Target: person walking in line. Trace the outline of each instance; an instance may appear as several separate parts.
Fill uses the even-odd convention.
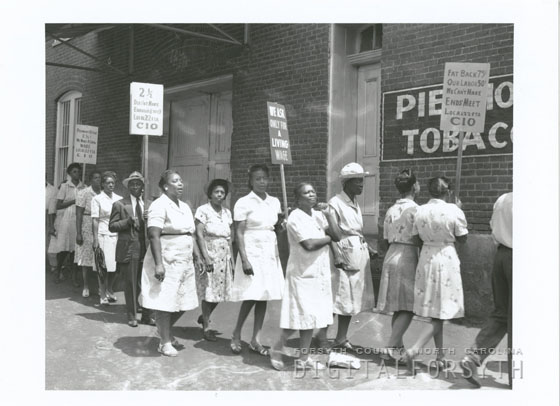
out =
[[[93,236],[93,249],[100,247],[103,252],[107,271],[107,279],[98,278],[99,284],[100,304],[105,305],[116,302],[117,299],[113,291],[113,285],[116,278],[116,264],[115,255],[117,240],[117,233],[109,231],[109,222],[113,203],[121,199],[122,197],[113,192],[116,181],[116,174],[111,171],[105,171],[102,176],[102,191],[92,199],[91,208],[91,212]],[[99,278],[100,272],[97,273]]]
[[[76,225],[77,231],[76,240],[75,263],[82,269],[83,285],[82,297],[89,298],[88,269],[95,269],[95,263],[93,249],[93,234],[91,214],[91,205],[93,198],[101,193],[101,171],[93,170],[89,176],[90,186],[84,189],[79,192],[76,201]]]
[[[281,210],[280,200],[267,194],[267,190],[270,180],[268,167],[263,164],[252,165],[249,171],[249,186],[251,192],[237,201],[234,207],[234,219],[236,226],[236,240],[238,244],[239,252],[235,267],[232,301],[242,301],[236,325],[232,335],[230,346],[233,353],[238,354],[242,351],[241,340],[241,331],[244,323],[250,311],[254,307],[254,324],[253,333],[249,346],[252,351],[264,356],[268,356],[268,351],[260,342],[260,334],[264,321],[268,301],[281,299],[284,286],[284,279],[277,246],[277,237],[273,228],[278,223]]]
[[[138,301],[141,290],[141,277],[143,261],[146,250],[146,230],[145,221],[147,217],[147,211],[149,204],[142,199],[144,184],[144,178],[140,172],[135,171],[121,183],[129,190],[129,196],[113,203],[109,223],[109,231],[118,233],[116,248],[116,257],[117,267],[125,282],[124,290],[128,325],[137,328],[138,324],[136,317]],[[149,309],[143,307],[141,320],[143,324],[155,325],[155,321]]]
[[[386,212],[383,229],[383,250],[386,254],[384,259],[377,305],[377,310],[388,313],[393,312],[391,323],[391,335],[388,342],[381,354],[382,359],[390,359],[394,352],[404,352],[403,337],[412,320],[413,316],[415,275],[421,241],[417,235],[412,235],[414,218],[418,205],[413,201],[421,189],[414,174],[409,168],[399,173],[395,179],[394,183],[401,196]]]
[[[297,208],[288,216],[287,229],[290,253],[287,265],[286,279],[282,302],[280,321],[282,332],[281,336],[271,350],[270,354],[272,366],[279,371],[283,369],[282,355],[287,339],[298,329],[300,336],[298,367],[324,369],[324,365],[311,359],[309,355],[313,329],[318,328],[324,328],[333,323],[331,280],[329,245],[333,239],[326,233],[336,222],[326,203],[323,211],[315,210],[317,199],[315,190],[310,183],[299,183],[294,192]]]
[[[206,191],[209,202],[199,207],[195,214],[196,233],[199,248],[205,264],[204,272],[197,274],[197,284],[198,294],[201,301],[202,314],[197,321],[202,325],[204,339],[208,341],[216,341],[215,331],[209,328],[210,316],[219,303],[231,300],[233,283],[232,236],[232,227],[233,221],[231,213],[223,204],[229,192],[228,180],[223,179],[214,179],[209,184]]]
[[[56,217],[56,198],[58,190],[46,180],[45,199],[46,197],[45,220],[45,239],[46,269],[49,269],[53,274],[56,270],[56,254],[49,253],[49,248],[51,237],[54,239],[56,234],[54,226]]]
[[[76,209],[75,205],[78,192],[85,187],[81,181],[81,168],[79,163],[71,163],[66,170],[69,179],[61,185],[58,191],[56,207],[57,211],[54,227],[55,228],[56,238],[51,238],[49,252],[56,253],[57,270],[55,277],[55,283],[58,283],[64,279],[63,268],[66,264],[70,264],[73,281],[77,285],[76,276],[73,267],[74,262],[73,258],[76,244]]]
[[[445,369],[450,365],[444,360],[443,347],[443,321],[463,317],[464,313],[463,291],[460,270],[460,262],[454,243],[465,243],[468,235],[466,216],[460,208],[460,202],[449,203],[451,188],[450,181],[444,177],[436,177],[429,180],[428,189],[432,198],[425,204],[417,208],[412,230],[412,235],[418,235],[423,243],[418,262],[415,280],[413,313],[419,316],[430,318],[430,322],[420,333],[415,342],[404,354],[403,358],[406,362],[410,373],[414,374],[414,359],[433,336],[436,346],[438,369]]]
[[[184,312],[198,307],[198,299],[196,288],[195,272],[201,270],[204,265],[196,242],[193,236],[195,225],[190,207],[180,199],[183,193],[183,184],[180,174],[173,170],[166,170],[162,174],[159,182],[159,186],[163,193],[150,206],[148,213],[148,234],[150,249],[148,249],[143,263],[141,296],[143,307],[154,310],[157,329],[160,339],[160,343],[157,350],[163,355],[173,357],[178,355],[177,349],[179,342],[173,337],[171,329]]]
[[[332,348],[350,351],[355,351],[354,347],[347,338],[348,330],[352,316],[364,311],[373,310],[375,304],[372,278],[370,267],[370,258],[377,254],[366,242],[363,235],[363,220],[361,211],[356,198],[363,190],[363,178],[369,175],[358,163],[349,163],[342,168],[340,174],[343,190],[329,201],[329,207],[336,221],[335,235],[340,235],[340,242],[333,244],[335,255],[335,266],[332,270],[333,309],[338,318],[338,331]],[[322,346],[327,344],[327,327],[320,331],[317,337]]]
[[[512,388],[512,264],[513,192],[502,194],[493,205],[493,212],[490,222],[493,237],[498,245],[494,258],[492,277],[492,286],[494,309],[486,323],[476,337],[475,342],[460,364],[463,370],[463,377],[477,387],[481,387],[477,370],[492,351],[500,342],[507,332],[508,338],[508,371],[509,387]]]

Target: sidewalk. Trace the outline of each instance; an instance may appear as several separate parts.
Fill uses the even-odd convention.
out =
[[[247,320],[243,332],[243,352],[239,355],[231,354],[229,341],[239,310],[239,303],[225,303],[218,306],[212,317],[212,327],[222,333],[216,342],[204,341],[196,320],[199,314],[198,309],[185,313],[172,332],[184,347],[175,358],[162,357],[156,350],[158,339],[155,335],[155,327],[143,325],[133,329],[126,324],[123,292],[117,292],[118,302],[113,305],[100,307],[92,288],[90,298],[81,298],[81,288],[74,288],[68,280],[56,286],[48,273],[46,284],[46,389],[79,390],[207,390],[211,391],[232,390],[300,390],[445,389],[467,389],[472,387],[462,378],[458,362],[477,334],[479,328],[471,328],[450,323],[444,326],[445,347],[453,349],[447,358],[458,364],[449,373],[429,374],[425,366],[435,355],[426,353],[419,357],[421,371],[414,377],[407,377],[402,367],[397,369],[394,364],[384,364],[372,349],[382,347],[390,334],[390,316],[374,313],[365,313],[353,318],[349,333],[352,343],[363,347],[360,371],[334,368],[321,371],[294,372],[293,368],[281,372],[271,369],[268,358],[249,351],[248,344],[253,324],[252,313]],[[499,347],[500,353],[490,357],[483,380],[483,390],[507,388],[507,366],[504,340]],[[280,334],[278,326],[280,302],[270,302],[261,339],[263,345],[270,346]],[[424,324],[416,319],[405,336],[405,345],[410,344]],[[336,335],[336,325],[329,330],[329,339]],[[288,343],[296,348],[298,340],[295,335]],[[319,354],[316,358],[326,363],[327,355]]]

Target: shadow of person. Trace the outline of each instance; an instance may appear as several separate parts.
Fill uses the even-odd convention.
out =
[[[114,312],[107,311],[103,311],[92,313],[77,313],[74,315],[79,316],[92,321],[97,321],[102,322],[105,324],[109,323],[122,324],[126,324],[127,320],[126,315],[122,309],[119,311],[112,311]],[[103,306],[100,310],[104,310]]]
[[[125,354],[131,357],[159,357],[162,355],[157,350],[159,342],[159,338],[155,337],[139,336],[134,337],[132,336],[126,336],[124,337],[120,337],[114,342],[113,346]]]

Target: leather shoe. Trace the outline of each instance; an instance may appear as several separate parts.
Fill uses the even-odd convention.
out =
[[[482,387],[479,381],[478,376],[477,366],[473,360],[467,356],[460,361],[460,365],[463,371],[463,376],[466,380],[477,388]]]
[[[154,318],[146,318],[142,317],[140,321],[141,324],[144,324],[154,326],[156,325],[155,320]]]
[[[129,320],[128,323],[129,326],[132,327],[137,327],[138,325],[137,321],[135,320]]]

